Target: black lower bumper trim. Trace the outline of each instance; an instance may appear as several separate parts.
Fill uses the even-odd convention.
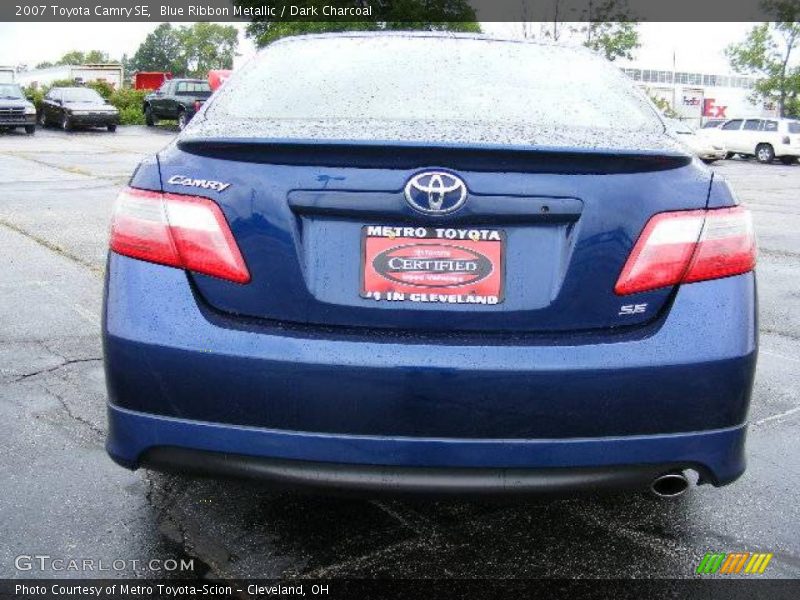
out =
[[[508,469],[504,468],[445,468],[360,465],[299,461],[219,453],[175,447],[156,447],[147,451],[141,458],[141,466],[157,470],[204,475],[265,480],[282,488],[310,488],[328,492],[345,493],[402,495],[406,494],[500,496],[554,494],[631,489],[645,490],[658,475],[690,467],[686,465],[630,465],[590,468]]]
[[[106,127],[110,125],[118,125],[120,121],[116,118],[92,117],[73,117],[69,119],[73,126],[84,127]]]
[[[36,124],[35,118],[29,118],[31,119],[19,120],[0,120],[0,127],[12,127],[14,128],[19,127],[32,126]]]

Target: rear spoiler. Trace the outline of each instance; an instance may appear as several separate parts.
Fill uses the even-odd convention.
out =
[[[280,140],[256,138],[189,137],[177,140],[178,147],[182,150],[196,155],[230,160],[268,164],[308,166],[400,169],[407,170],[433,165],[468,171],[532,172],[586,174],[631,173],[672,169],[689,165],[693,159],[689,155],[670,151],[569,148],[534,146],[459,145],[361,141]]]

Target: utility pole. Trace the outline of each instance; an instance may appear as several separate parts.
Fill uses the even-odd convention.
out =
[[[676,102],[676,91],[677,87],[676,78],[676,52],[675,47],[673,47],[672,74],[672,106],[673,110],[677,113],[678,112]]]

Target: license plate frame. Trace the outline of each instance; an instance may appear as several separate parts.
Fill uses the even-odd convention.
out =
[[[456,228],[364,225],[361,230],[360,296],[367,300],[407,303],[469,304],[494,306],[504,302],[506,276],[505,269],[506,235],[504,230],[495,228]]]

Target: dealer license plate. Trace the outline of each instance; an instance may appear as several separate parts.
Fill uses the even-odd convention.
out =
[[[503,301],[505,236],[502,230],[490,229],[364,226],[362,230],[362,263],[361,296],[375,301],[495,305]]]

